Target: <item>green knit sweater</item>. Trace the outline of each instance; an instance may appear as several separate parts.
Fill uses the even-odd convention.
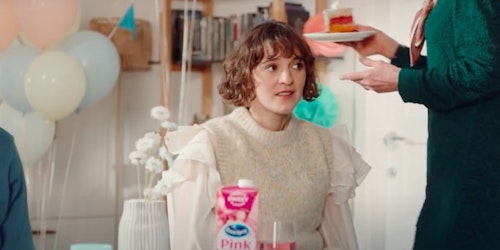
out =
[[[25,182],[22,165],[14,143],[13,137],[0,127],[0,250],[30,250],[34,249],[28,212]]]
[[[425,26],[425,33],[427,41],[427,58],[422,60],[413,69],[403,68],[399,75],[399,93],[404,101],[423,104],[428,108],[428,157],[426,199],[418,221],[414,249],[432,250],[473,249],[487,250],[500,249],[500,5],[500,1],[486,0],[439,0],[429,16]],[[408,56],[400,51],[393,63],[401,67],[408,67]]]

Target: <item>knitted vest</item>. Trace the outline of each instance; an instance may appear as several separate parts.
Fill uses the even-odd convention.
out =
[[[318,231],[321,222],[326,198],[330,185],[332,162],[332,147],[331,136],[327,130],[293,117],[284,131],[273,131],[265,130],[253,120],[246,108],[237,108],[229,115],[210,120],[203,125],[208,131],[215,150],[217,166],[223,185],[234,185],[241,178],[254,180],[260,192],[259,221],[280,220],[292,220],[295,224],[297,249],[318,250],[323,248],[323,240]]]

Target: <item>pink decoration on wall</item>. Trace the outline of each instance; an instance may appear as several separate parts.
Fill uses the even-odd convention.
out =
[[[324,20],[323,11],[312,16],[308,19],[304,25],[303,30],[304,33],[323,32],[325,31],[325,27]]]

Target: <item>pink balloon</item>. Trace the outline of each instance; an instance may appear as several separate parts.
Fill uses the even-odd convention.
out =
[[[0,3],[0,52],[4,51],[4,50],[10,46],[16,37],[18,33],[19,26],[16,14],[16,8],[14,0],[1,0]]]
[[[77,16],[78,6],[77,0],[17,0],[17,10],[20,27],[19,29],[24,38],[32,44],[44,50],[60,41],[70,31]]]

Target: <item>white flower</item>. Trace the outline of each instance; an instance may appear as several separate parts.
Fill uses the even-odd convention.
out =
[[[140,151],[134,151],[129,154],[129,159],[130,159],[132,164],[138,166],[144,164],[146,160],[146,156],[147,157],[145,153]]]
[[[157,132],[149,132],[145,134],[143,138],[151,139],[153,143],[153,146],[156,147],[160,144],[162,140],[161,135]]]
[[[157,199],[161,198],[162,193],[166,194],[164,189],[168,187],[162,183],[161,179],[155,186],[154,184],[159,174],[163,173],[165,162],[169,163],[173,161],[174,155],[168,151],[165,138],[166,138],[166,133],[177,130],[177,124],[173,122],[167,121],[170,117],[170,113],[169,109],[163,106],[156,106],[151,109],[150,112],[151,117],[157,121],[161,127],[160,126],[160,131],[147,132],[135,142],[135,151],[130,153],[129,157],[133,165],[139,166],[142,168],[137,168],[137,176],[138,188],[144,187],[144,189],[138,191],[140,198],[149,199]],[[161,130],[166,131],[164,135]],[[141,172],[144,172],[144,176],[142,176]],[[144,183],[140,183],[143,178]]]
[[[162,178],[159,180],[154,188],[156,190],[162,195],[166,195],[179,186],[186,180],[186,178],[178,172],[174,170],[170,169],[162,172]]]
[[[161,193],[156,189],[156,185],[155,188],[145,188],[143,192],[144,197],[150,197],[152,199],[160,199],[161,197]]]
[[[136,146],[136,151],[147,152],[151,150],[156,146],[154,138],[144,137],[137,140],[135,147]]]
[[[159,194],[161,197],[161,195],[165,196],[171,191],[168,186],[166,186],[160,179],[156,184],[153,189],[155,193]]]
[[[163,170],[163,165],[161,160],[153,156],[151,156],[146,162],[145,168],[149,171],[153,173],[161,173]]]
[[[165,128],[166,129],[168,130],[166,131],[176,131],[178,128],[177,124],[173,122],[167,121],[165,121],[161,123],[161,127]]]
[[[169,151],[168,150],[165,146],[161,146],[159,150],[159,155],[162,159],[167,161],[170,165],[173,161],[173,154]]]
[[[160,121],[164,121],[170,118],[170,112],[166,107],[162,106],[157,106],[151,109],[151,116],[152,118]]]

